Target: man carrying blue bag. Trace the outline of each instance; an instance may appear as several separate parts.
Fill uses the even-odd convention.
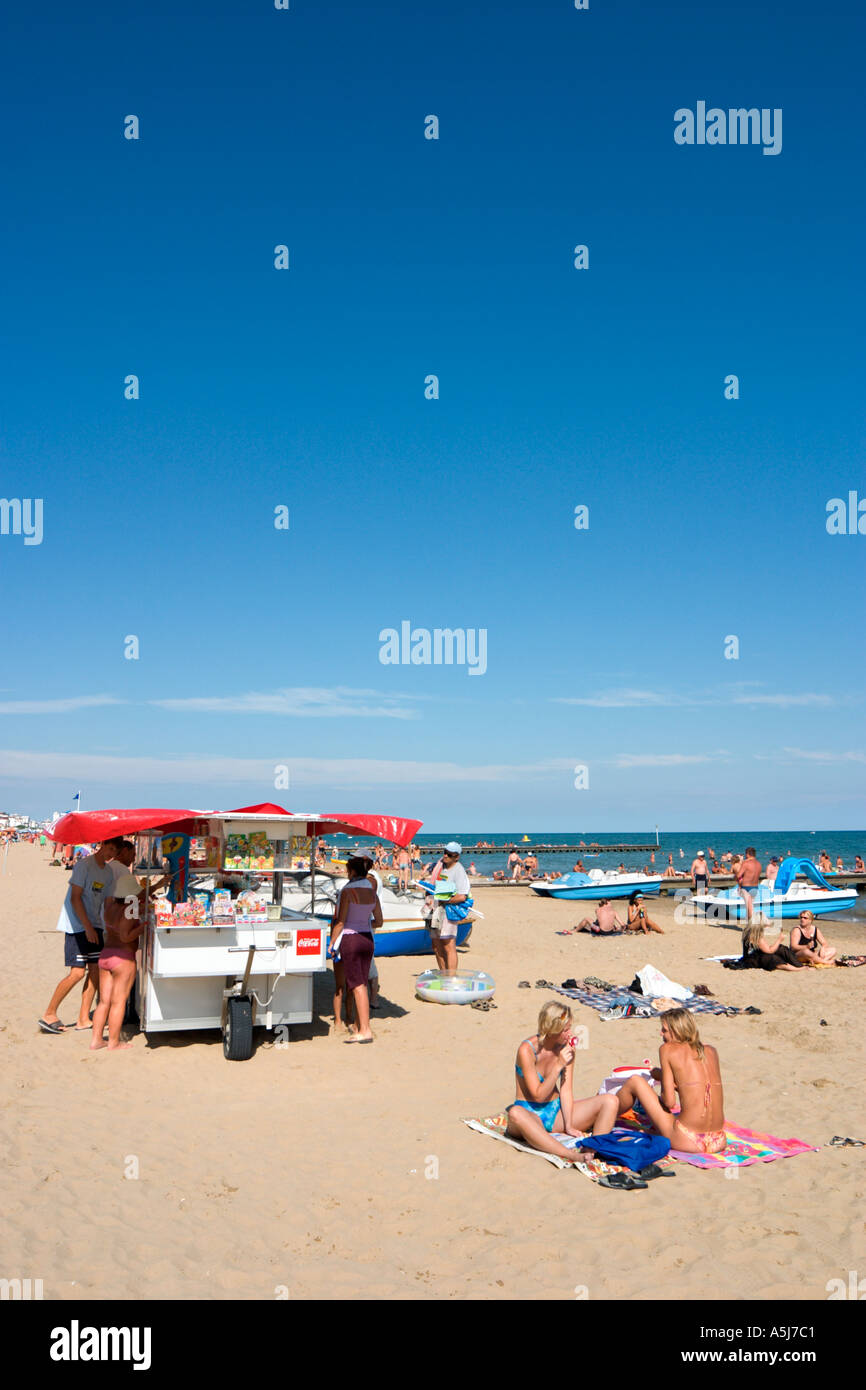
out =
[[[457,968],[456,934],[458,925],[464,921],[473,905],[468,875],[459,860],[463,849],[459,843],[452,841],[447,844],[441,858],[431,873],[430,884],[435,886],[434,892],[427,895],[423,910],[438,967],[444,972],[453,973]],[[453,889],[444,900],[440,895],[446,884]]]

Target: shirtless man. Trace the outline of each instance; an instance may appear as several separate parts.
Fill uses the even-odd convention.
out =
[[[524,873],[533,878],[538,876],[538,863],[536,855],[532,852],[525,856],[524,865]]]
[[[753,899],[754,893],[760,883],[762,874],[762,865],[757,859],[754,847],[747,847],[744,858],[737,867],[736,876],[741,895],[745,899],[747,910],[747,919],[750,923],[753,916]]]
[[[396,865],[398,872],[398,888],[404,891],[408,891],[411,874],[411,859],[409,849],[404,847],[395,850]]]
[[[588,931],[594,934],[616,934],[623,929],[623,925],[617,917],[614,909],[606,898],[598,901],[596,916],[592,922],[587,918],[583,919],[576,928],[576,931]]]
[[[709,887],[709,872],[704,851],[699,849],[691,865],[690,872],[692,876],[695,894],[707,894]]]

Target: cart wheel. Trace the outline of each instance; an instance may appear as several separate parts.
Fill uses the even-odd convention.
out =
[[[223,1035],[223,1048],[225,1057],[229,1060],[246,1060],[251,1057],[253,1046],[252,1004],[248,998],[230,998],[227,1003],[226,1020]]]

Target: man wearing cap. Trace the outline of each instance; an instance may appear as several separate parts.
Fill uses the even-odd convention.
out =
[[[457,969],[456,935],[458,924],[450,920],[446,913],[444,904],[429,898],[431,909],[428,916],[428,926],[438,967],[449,974]],[[462,850],[460,843],[452,841],[447,844],[440,860],[434,867],[430,877],[435,881],[447,880],[453,885],[454,891],[448,899],[449,904],[458,904],[470,897],[470,885],[468,875],[459,861]]]
[[[691,866],[691,872],[693,880],[695,894],[706,894],[709,887],[709,872],[704,851],[699,849]]]

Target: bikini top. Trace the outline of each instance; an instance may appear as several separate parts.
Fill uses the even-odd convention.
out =
[[[533,1053],[533,1055],[537,1060],[537,1051],[532,1042],[532,1038],[528,1038],[523,1041],[529,1043]],[[515,1063],[515,1070],[517,1074],[523,1080],[523,1073],[519,1063]],[[536,1073],[539,1081],[545,1082],[548,1078],[539,1072],[536,1067]]]
[[[703,1061],[704,1073],[704,1082],[696,1081],[680,1082],[677,1088],[679,1090],[682,1086],[689,1085],[704,1085],[704,1103],[703,1112],[705,1115],[709,1113],[711,1098],[711,1090],[713,1086],[722,1086],[721,1078],[717,1081],[710,1081],[706,1061]]]

